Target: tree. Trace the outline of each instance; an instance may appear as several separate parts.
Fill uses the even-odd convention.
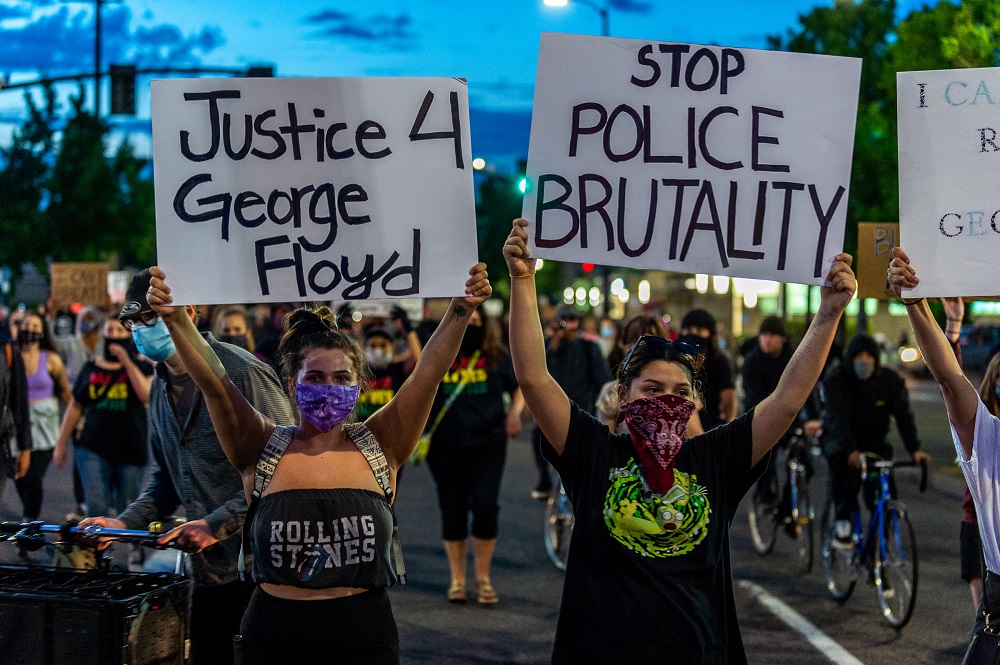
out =
[[[43,91],[43,101],[40,107],[29,94],[24,94],[29,118],[14,132],[10,146],[0,150],[4,166],[0,171],[0,238],[0,264],[18,268],[25,261],[41,263],[49,252],[50,231],[47,217],[42,209],[47,198],[43,187],[47,176],[54,146],[54,129],[58,108],[54,92],[50,86]]]

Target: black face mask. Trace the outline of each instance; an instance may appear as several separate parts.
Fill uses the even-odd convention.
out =
[[[18,337],[18,342],[23,346],[25,346],[40,342],[43,338],[43,334],[39,332],[34,331],[20,330]]]
[[[469,325],[466,330],[461,345],[461,350],[466,353],[470,353],[481,348],[483,344],[485,336],[485,330],[483,326]]]
[[[246,333],[239,335],[220,335],[218,339],[219,341],[237,346],[245,350],[248,350],[248,342]]]
[[[133,341],[130,336],[129,338],[113,339],[105,339],[103,353],[104,360],[115,363],[119,362],[118,358],[110,351],[111,347],[116,345],[124,348],[129,356],[134,358],[137,354],[137,350]]]

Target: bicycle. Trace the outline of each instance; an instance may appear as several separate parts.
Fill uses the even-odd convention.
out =
[[[897,462],[883,459],[873,453],[861,452],[861,474],[863,482],[878,480],[878,496],[871,514],[867,530],[863,531],[860,511],[855,511],[852,517],[852,540],[848,545],[835,542],[835,520],[830,519],[834,510],[824,511],[823,530],[825,536],[822,551],[823,569],[828,591],[832,598],[842,604],[850,598],[861,573],[867,571],[874,582],[883,617],[893,628],[899,630],[909,622],[915,607],[918,579],[918,559],[915,535],[904,504],[892,497],[890,485],[894,467],[916,466],[915,462]],[[927,465],[921,465],[920,492],[926,491],[927,483]]]
[[[807,573],[812,569],[814,554],[814,528],[815,516],[809,493],[809,479],[811,472],[812,439],[805,434],[802,428],[795,428],[790,434],[784,447],[785,463],[779,466],[773,459],[774,473],[760,480],[751,497],[751,504],[748,514],[751,538],[755,550],[762,556],[769,554],[776,544],[778,531],[780,526],[795,543],[800,572]],[[760,487],[760,483],[770,482],[770,486]]]
[[[549,497],[546,504],[545,516],[544,541],[547,554],[557,569],[565,571],[570,543],[575,519],[571,503],[560,480],[554,488]]]

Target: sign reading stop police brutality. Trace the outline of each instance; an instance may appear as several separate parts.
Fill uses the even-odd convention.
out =
[[[530,241],[538,257],[640,268],[705,273],[821,284],[832,258],[841,250],[844,233],[861,62],[857,59],[585,36],[542,34],[528,164],[528,187],[522,215],[531,222]]]
[[[899,150],[900,244],[907,253],[921,281],[916,288],[904,294],[908,297],[967,296],[1000,295],[1000,285],[995,278],[1000,244],[1000,190],[996,185],[1000,170],[1000,70],[993,68],[905,72],[897,73],[897,107]]]
[[[158,262],[167,273],[177,304],[325,300],[462,295],[469,268],[478,261],[466,81],[452,78],[357,78],[353,79],[210,79],[154,81],[152,88]]]

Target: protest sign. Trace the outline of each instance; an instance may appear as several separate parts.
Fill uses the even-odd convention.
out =
[[[537,256],[566,261],[821,284],[832,258],[841,250],[845,225],[861,60],[848,58],[545,33],[542,38],[536,84],[523,215],[530,223],[530,243]]]
[[[452,78],[292,79],[230,79],[161,80],[153,83],[153,139],[158,263],[166,271],[176,304],[211,304],[463,295],[469,268],[478,261],[466,81]]]
[[[1000,284],[995,277],[997,258],[1000,253],[1000,199],[995,182],[1000,172],[1000,125],[995,104],[1000,103],[1000,70],[992,68],[897,73],[897,102],[899,163],[900,232],[903,249],[907,252],[921,282],[905,296],[912,297],[1000,295]]]
[[[103,307],[110,307],[111,301],[108,290],[108,277],[109,267],[108,263],[67,263],[50,263],[50,305],[53,310],[67,309],[74,303]]]
[[[892,248],[899,245],[899,223],[875,223],[865,222],[858,224],[858,255],[855,270],[857,277],[859,298],[897,299],[895,295],[889,287],[887,280],[888,265],[892,258]]]

